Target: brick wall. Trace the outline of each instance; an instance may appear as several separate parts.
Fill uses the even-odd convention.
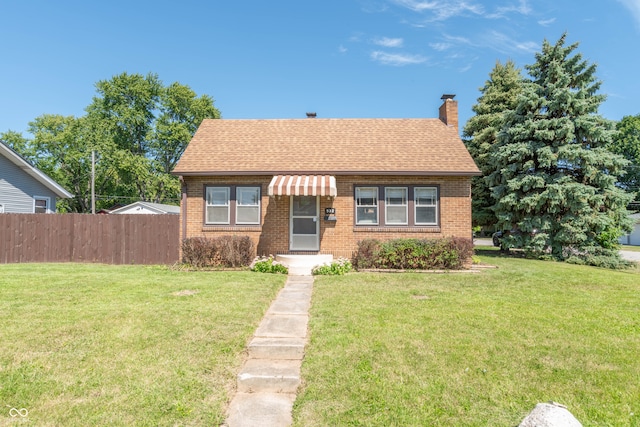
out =
[[[320,197],[320,253],[351,257],[357,246],[358,241],[367,238],[377,238],[383,240],[401,237],[424,238],[434,238],[455,236],[462,237],[471,237],[471,181],[469,177],[356,176],[336,176],[338,194],[336,198]],[[185,177],[186,191],[186,203],[183,198],[181,221],[183,221],[186,207],[186,222],[181,222],[181,237],[213,237],[227,234],[244,235],[250,236],[256,245],[257,253],[263,255],[289,253],[289,232],[290,198],[286,196],[269,198],[267,188],[272,176],[195,177]],[[440,226],[436,227],[354,227],[354,184],[363,185],[435,185],[439,187]],[[204,226],[204,185],[222,185],[260,185],[262,189],[262,225],[237,227],[217,226]],[[337,221],[323,221],[323,214],[326,207],[336,208]],[[187,232],[183,234],[183,226]]]

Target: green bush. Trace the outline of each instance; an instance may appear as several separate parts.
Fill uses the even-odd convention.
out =
[[[445,238],[441,239],[395,239],[382,242],[374,239],[369,239],[359,242],[358,249],[354,262],[358,269],[372,268],[389,269],[417,269],[421,270],[436,269],[460,269],[469,264],[473,255],[473,243],[471,239],[459,238]]]
[[[366,239],[358,242],[358,248],[354,260],[353,264],[356,269],[361,269],[374,268],[376,267],[375,263],[379,256],[381,243],[378,239]]]
[[[284,265],[274,260],[273,256],[267,257],[256,257],[252,263],[250,267],[252,271],[265,273],[288,274],[288,268]]]
[[[613,269],[627,269],[633,267],[635,263],[622,259],[618,251],[613,249],[598,247],[591,247],[579,253],[572,253],[566,258],[566,262],[571,264],[584,265]]]
[[[248,266],[253,258],[254,254],[254,244],[250,237],[246,236],[229,235],[225,235],[215,238],[196,237],[184,239],[182,243],[182,263],[198,268],[209,267],[235,267]]]
[[[351,271],[352,271],[352,264],[348,259],[344,258],[340,258],[337,260],[335,260],[328,264],[317,266],[312,269],[312,275],[343,275]]]

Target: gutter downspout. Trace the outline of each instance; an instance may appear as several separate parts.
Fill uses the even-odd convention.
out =
[[[182,256],[181,251],[181,243],[185,238],[187,230],[187,184],[184,179],[183,175],[179,175],[179,180],[181,184],[181,217],[182,221],[181,228],[181,238],[179,244],[180,249],[179,251],[180,257]]]

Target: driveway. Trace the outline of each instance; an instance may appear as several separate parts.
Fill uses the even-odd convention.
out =
[[[640,262],[640,252],[629,251],[621,250],[620,254],[623,259],[630,261]],[[474,238],[473,240],[475,246],[493,246],[491,238]]]
[[[629,251],[621,250],[620,253],[621,257],[626,260],[640,262],[640,252]]]

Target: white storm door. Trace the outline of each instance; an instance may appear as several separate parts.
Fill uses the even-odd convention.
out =
[[[319,250],[319,217],[318,213],[319,203],[318,196],[291,196],[290,235],[290,250],[294,251],[299,250],[304,250],[315,251]]]

